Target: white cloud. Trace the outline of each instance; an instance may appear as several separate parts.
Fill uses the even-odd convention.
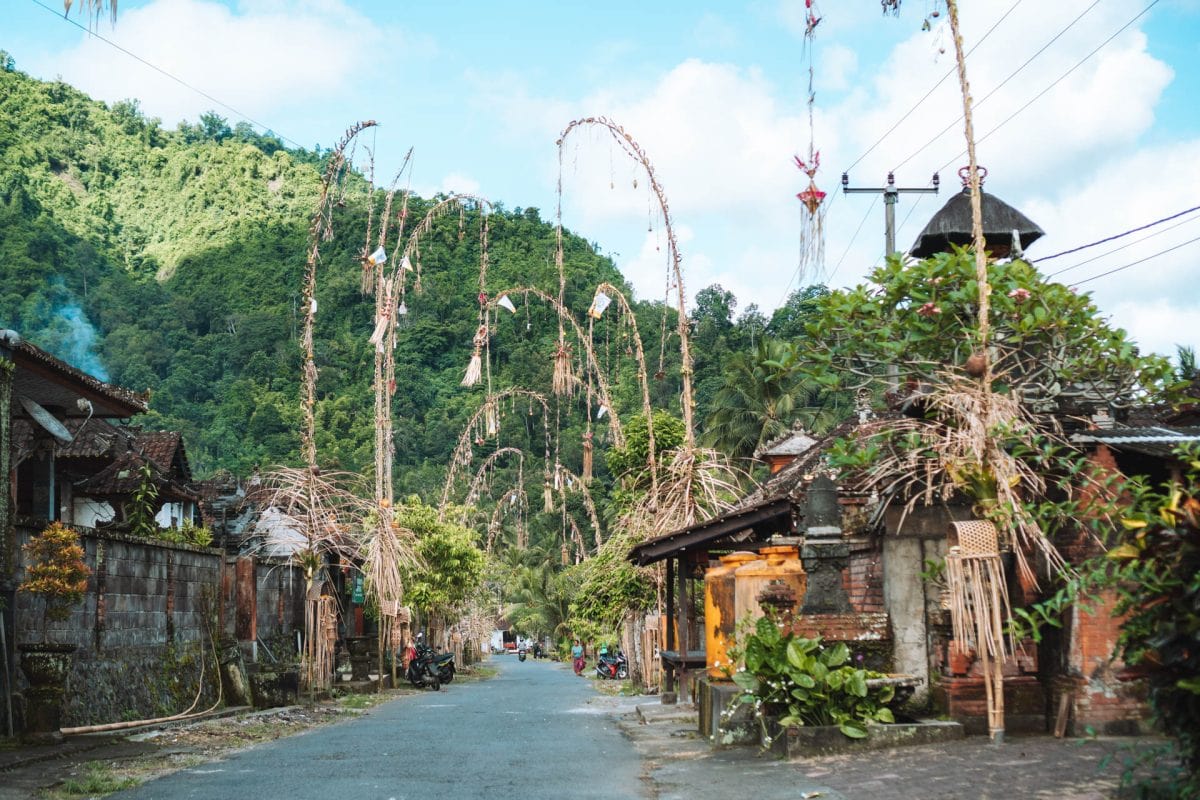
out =
[[[480,195],[482,186],[478,181],[461,173],[453,172],[443,177],[437,189],[432,192],[424,191],[417,192],[419,195],[428,197],[436,193],[448,195],[455,194]]]
[[[395,45],[397,35],[379,27],[340,0],[313,0],[297,3],[274,0],[247,0],[236,13],[222,4],[201,0],[160,0],[121,12],[119,24],[103,34],[119,46],[250,117],[262,120],[278,110],[344,91],[346,85],[372,67],[372,55]],[[131,97],[138,97],[146,115],[160,117],[168,127],[212,109],[227,117],[234,113],[95,38],[85,36],[76,48],[55,54],[42,71],[61,74],[64,79],[92,95],[110,102]]]
[[[1045,272],[1066,283],[1087,281],[1080,288],[1092,292],[1099,307],[1111,316],[1114,323],[1128,330],[1144,350],[1171,354],[1176,343],[1200,345],[1200,334],[1194,322],[1200,315],[1200,283],[1195,279],[1200,267],[1200,242],[1183,244],[1200,235],[1200,214],[1191,214],[1169,223],[1039,265]],[[1029,256],[1048,255],[1128,230],[1196,206],[1195,186],[1200,184],[1200,139],[1118,154],[1100,169],[1026,202],[1025,211],[1048,232],[1032,251]],[[1138,261],[1179,245],[1178,249],[1095,280],[1087,279]]]

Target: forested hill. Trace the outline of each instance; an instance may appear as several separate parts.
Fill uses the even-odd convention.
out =
[[[323,154],[286,149],[279,140],[209,114],[172,132],[142,115],[134,101],[108,107],[64,84],[37,81],[16,70],[7,54],[0,54],[0,327],[15,328],[28,340],[114,383],[152,393],[149,426],[182,430],[198,474],[224,468],[243,475],[258,466],[295,461],[298,450],[300,352],[298,303],[309,219],[316,201]],[[398,347],[397,435],[399,491],[434,495],[463,424],[482,402],[484,388],[460,386],[478,319],[479,220],[473,212],[440,218],[432,234],[422,239],[423,294],[409,296]],[[371,328],[375,300],[361,292],[358,254],[365,240],[367,210],[366,182],[359,175],[335,214],[335,240],[323,244],[318,286],[319,444],[322,462],[368,472],[373,458]],[[500,203],[489,221],[489,292],[512,285],[534,285],[556,294],[553,226],[532,209],[506,211]],[[518,385],[548,393],[557,326],[547,310],[519,303],[518,313],[501,321],[492,346],[493,388]],[[565,249],[568,272],[567,303],[581,317],[598,282],[624,283],[612,263],[579,237],[567,236]],[[662,306],[638,305],[648,351],[658,353]],[[639,407],[632,379],[618,380],[619,411],[633,414]],[[578,453],[583,422],[564,419],[563,451]],[[671,377],[654,385],[665,406],[678,394]],[[431,202],[413,197],[409,221],[421,219]],[[616,328],[603,351],[608,359],[619,358]]]

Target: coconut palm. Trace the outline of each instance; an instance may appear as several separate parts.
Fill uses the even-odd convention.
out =
[[[814,429],[826,427],[834,422],[840,409],[839,398],[822,390],[820,386],[803,378],[798,350],[793,343],[773,338],[761,338],[752,350],[735,354],[728,363],[724,383],[715,395],[707,422],[705,438],[708,444],[737,458],[751,458],[760,446],[783,433],[797,420]]]

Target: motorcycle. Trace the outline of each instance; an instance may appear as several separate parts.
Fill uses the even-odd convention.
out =
[[[415,654],[409,662],[406,674],[407,680],[414,686],[424,686],[436,691],[440,690],[441,680],[438,667],[435,662],[432,648],[419,644],[415,649]]]
[[[454,678],[456,670],[453,653],[445,652],[447,653],[434,654],[430,647],[430,654],[434,664],[437,669],[440,682],[443,684],[451,683]]]
[[[518,650],[518,658],[519,662],[524,662],[526,659],[526,651],[523,647]]]
[[[623,652],[618,651],[614,654],[601,653],[597,660],[596,669],[597,675],[601,678],[622,680],[627,679],[629,675],[628,660]]]

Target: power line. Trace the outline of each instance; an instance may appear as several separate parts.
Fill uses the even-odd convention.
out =
[[[1106,257],[1120,251],[1141,243],[1186,224],[1196,221],[1199,217],[1192,217],[1122,245],[1085,260],[1064,268],[1053,273],[1049,273],[1046,277],[1051,278]]]
[[[1120,246],[1083,260],[1055,272],[1051,272],[1046,278],[1050,278],[1060,275],[1064,272],[1069,272],[1091,263],[1107,257],[1113,253],[1120,253],[1124,249],[1138,245],[1142,242],[1150,240],[1155,236],[1164,235],[1166,231],[1175,229],[1191,222],[1195,222],[1197,217],[1193,217],[1182,222],[1177,222],[1169,227],[1158,230]]]
[[[1126,231],[1089,243],[1056,253],[1036,260],[1037,264],[1099,245],[1122,238],[1128,235],[1150,228],[1196,211],[1200,211],[1200,205],[1185,210]]]
[[[270,131],[280,139],[291,144],[298,149],[304,149],[303,145],[290,138],[278,133],[274,129],[255,120],[244,113],[162,68],[152,63],[64,15],[39,0],[30,0],[36,5],[50,12],[64,21],[78,28],[91,36],[99,40],[184,87],[217,104],[239,118],[252,124],[265,131]]]
[[[861,155],[848,167],[842,172],[848,172],[860,163],[865,158],[923,104],[946,79],[955,73],[957,67],[951,67],[937,82],[884,133]],[[1016,0],[1010,8],[998,19],[968,52],[968,56],[975,51],[1020,4],[1024,0]]]
[[[1030,100],[981,137],[977,138],[975,144],[978,145],[997,132],[1047,93],[1076,70],[1153,8],[1161,0],[1152,0],[1146,7],[1059,77]],[[958,161],[968,151],[963,150],[939,169],[943,170]]]
[[[845,259],[870,215],[875,205],[878,201],[880,195],[876,194],[858,226],[850,241],[847,245],[829,277],[827,282],[831,282],[841,265]]]
[[[1096,0],[1086,8],[1015,70],[977,102],[973,104],[973,108],[978,108],[1028,66],[1099,4],[1100,0]],[[964,118],[960,115],[919,148],[894,167],[892,171],[897,171],[939,139],[959,123]]]
[[[1071,285],[1078,286],[1113,274],[1130,268],[1179,249],[1187,245],[1200,241],[1200,236],[1199,236],[1174,246],[1145,257],[1141,259],[1090,277]]]

